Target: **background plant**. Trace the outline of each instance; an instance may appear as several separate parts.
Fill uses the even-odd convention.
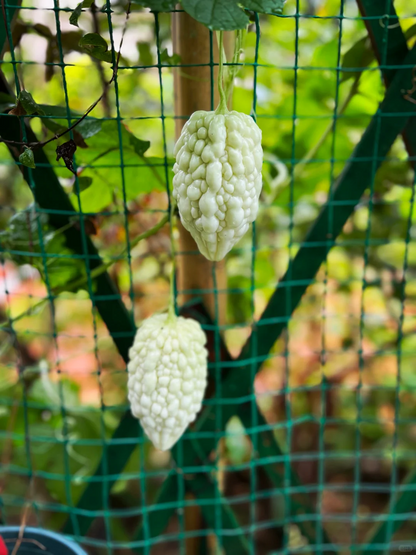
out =
[[[290,438],[294,468],[319,501],[331,540],[341,544],[351,542],[350,512],[361,517],[354,530],[361,542],[373,517],[383,511],[389,498],[394,440],[399,481],[413,465],[415,424],[414,371],[414,318],[413,175],[402,140],[398,138],[375,178],[372,190],[365,194],[291,320],[287,334],[279,339],[255,380],[256,397],[263,414],[283,444]],[[168,225],[138,243],[130,253],[131,242],[163,221],[167,207],[159,64],[162,68],[164,119],[168,166],[174,143],[173,71],[180,63],[171,50],[170,14],[159,13],[157,30],[154,16],[134,2],[126,33],[115,86],[108,87],[125,19],[126,2],[112,2],[111,23],[103,6],[85,2],[75,21],[76,2],[60,3],[60,42],[50,1],[37,10],[21,9],[13,31],[13,49],[5,52],[1,67],[9,83],[20,82],[32,99],[1,94],[1,111],[15,118],[25,116],[9,112],[23,108],[41,142],[73,124],[105,90],[103,100],[74,131],[76,150],[72,175],[62,159],[57,162],[55,149],[69,140],[66,136],[45,145],[45,151],[74,206],[84,213],[85,230],[96,246],[124,301],[138,321],[168,304],[170,262]],[[103,438],[110,438],[126,408],[125,366],[89,297],[91,284],[83,261],[75,258],[62,241],[66,229],[54,227],[34,210],[32,194],[4,144],[0,144],[2,187],[0,192],[3,259],[0,425],[1,429],[3,520],[18,523],[32,470],[36,470],[35,495],[39,502],[29,519],[48,527],[59,528],[67,518],[64,508],[76,503],[101,458]],[[260,316],[277,282],[328,198],[328,192],[384,96],[383,82],[355,3],[344,1],[340,50],[340,1],[300,2],[297,21],[294,3],[288,3],[283,17],[259,15],[261,37],[256,61],[256,31],[246,34],[244,59],[234,86],[233,108],[250,114],[253,104],[253,63],[257,61],[256,112],[266,154],[263,201],[256,227],[255,273],[251,274],[252,240],[248,235],[227,259],[228,292],[226,342],[231,353],[237,355],[248,334],[251,320]],[[137,511],[138,501],[149,506],[172,464],[168,456],[157,455],[146,441],[139,444],[109,496],[109,504],[121,515],[95,524],[96,551],[106,550],[105,535],[125,548],[142,519]],[[233,507],[241,523],[248,524],[252,446],[237,417],[229,421],[218,465],[224,467],[222,492],[229,499],[244,499]],[[306,541],[297,523],[272,531],[285,508],[281,497],[259,475],[258,489],[265,492],[258,505],[257,553],[270,552],[270,546],[302,547]],[[406,2],[394,2],[410,47],[414,42],[414,19]],[[357,501],[352,486],[357,476],[357,428],[359,432],[361,493]],[[414,538],[414,522],[410,519],[395,539]],[[401,371],[399,423],[395,412],[397,371]],[[171,522],[172,533],[185,528],[180,518]],[[178,543],[165,541],[160,548],[177,550]],[[315,454],[324,449],[328,454],[322,466]],[[317,494],[316,483],[325,478],[325,488]],[[30,439],[29,454],[25,425],[29,422]],[[138,479],[138,469],[146,473],[145,481]],[[60,56],[66,62],[64,82]],[[42,301],[55,294],[54,304]],[[192,14],[192,2],[182,4]],[[76,229],[78,220],[67,223]],[[335,105],[339,117],[333,122]]]

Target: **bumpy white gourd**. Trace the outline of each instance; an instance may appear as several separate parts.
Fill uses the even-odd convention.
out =
[[[145,432],[156,447],[162,450],[168,450],[177,442],[187,427],[195,418],[200,409],[206,386],[207,376],[207,351],[204,346],[206,342],[206,337],[199,323],[195,320],[166,314],[157,314],[146,319],[139,328],[129,353],[130,359],[128,366],[128,395],[133,415],[138,418]]]
[[[177,203],[182,223],[195,240],[201,253],[210,260],[217,261],[223,258],[248,230],[249,224],[255,220],[258,210],[258,201],[262,185],[262,178],[261,174],[263,155],[261,144],[261,131],[252,118],[245,114],[234,111],[219,115],[215,112],[198,111],[193,114],[185,125],[175,147],[176,162],[174,166],[173,193]]]

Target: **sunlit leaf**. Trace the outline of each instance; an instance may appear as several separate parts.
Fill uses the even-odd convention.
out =
[[[36,167],[34,159],[34,155],[32,149],[30,148],[25,147],[25,148],[22,154],[20,154],[19,158],[19,162],[25,166],[30,168],[35,169]]]
[[[132,134],[130,136],[130,143],[134,150],[139,156],[143,156],[145,152],[149,149],[150,145],[150,141],[142,141],[144,140],[139,139]]]
[[[80,192],[82,192],[89,188],[91,185],[93,181],[92,177],[84,176],[82,176],[78,178],[78,187]]]
[[[102,124],[101,120],[90,118],[86,118],[77,125],[76,130],[81,134],[84,139],[88,139],[98,133],[102,129]]]
[[[200,0],[181,0],[183,8],[194,18],[211,29],[222,30],[244,29],[249,23],[249,19],[244,10],[251,10],[261,13],[274,13],[279,14],[283,11],[284,0],[245,0],[241,2],[237,0],[207,0],[203,2]],[[178,1],[175,0],[133,0],[133,3],[149,8],[153,11],[157,11],[161,12],[174,10]]]
[[[167,169],[163,158],[149,157],[145,155],[150,145],[149,141],[138,138],[123,125],[119,126],[117,121],[103,121],[101,130],[94,135],[86,139],[87,149],[77,151],[77,166],[83,168],[81,177],[89,177],[93,179],[92,184],[80,194],[81,207],[84,212],[99,212],[107,207],[117,198],[121,199],[125,196],[127,201],[134,199],[141,194],[157,190],[166,191],[166,173],[170,182],[173,176],[172,169],[174,161],[169,159]],[[72,197],[75,207],[79,201],[77,197],[74,193]],[[64,176],[65,174],[62,170],[58,170],[58,174]],[[119,151],[122,144],[122,152]]]
[[[355,77],[361,73],[367,67],[373,62],[375,58],[373,49],[369,37],[366,36],[359,40],[344,54],[341,65],[343,69],[342,76],[342,82]]]
[[[253,10],[259,13],[274,13],[279,14],[283,11],[284,0],[244,0],[240,2],[237,0],[207,0],[203,2],[199,0],[182,0],[183,7],[188,14],[211,29],[220,30],[225,30],[244,29],[249,23],[249,18],[243,9]]]
[[[132,0],[134,4],[137,4],[141,6],[150,8],[151,10],[160,12],[169,11],[175,9],[177,1],[175,0]]]
[[[80,16],[82,12],[83,3],[82,2],[78,4],[71,14],[69,21],[70,24],[75,26],[78,27],[78,21]]]
[[[169,55],[168,51],[169,50],[165,49],[161,52],[160,57],[160,63],[164,65],[178,65],[181,61],[181,57],[177,54]]]
[[[100,60],[108,62],[112,62],[112,54],[108,50],[108,46],[106,40],[100,35],[96,33],[88,33],[82,37],[79,42],[79,45],[92,56]]]
[[[18,101],[23,107],[28,115],[30,115],[34,113],[43,114],[43,111],[35,101],[32,96],[31,93],[23,89],[19,94]]]
[[[141,65],[146,66],[152,66],[154,63],[152,52],[150,46],[148,42],[139,42],[138,41],[137,46],[139,53],[139,60]]]
[[[41,115],[45,115],[42,109],[35,101],[31,93],[23,89],[19,94],[16,107],[9,112],[11,114],[20,116],[25,115],[32,115],[36,113]]]
[[[79,17],[80,17],[82,12],[82,8],[88,8],[92,5],[93,1],[94,0],[84,0],[84,1],[78,4],[71,14],[69,21],[70,24],[78,27],[78,23]]]

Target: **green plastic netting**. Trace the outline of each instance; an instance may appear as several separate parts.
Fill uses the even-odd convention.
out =
[[[222,283],[214,270],[199,287],[184,291],[176,282],[177,311],[200,320],[208,336],[210,381],[202,412],[170,454],[156,452],[129,411],[126,399],[126,361],[137,323],[168,304],[171,260],[168,219],[176,122],[187,118],[174,110],[179,78],[194,79],[196,67],[208,68],[209,79],[201,80],[201,90],[209,90],[211,109],[215,109],[216,33],[208,32],[208,61],[187,64],[172,48],[172,19],[184,17],[183,12],[152,12],[134,3],[126,24],[127,2],[104,0],[77,8],[78,27],[69,22],[78,3],[61,0],[0,0],[3,21],[0,25],[0,228],[0,524],[25,524],[59,531],[72,537],[91,554],[167,553],[362,553],[409,552],[416,548],[416,436],[415,355],[416,273],[414,209],[416,134],[416,7],[407,0],[288,0],[282,15],[251,13],[243,60],[233,91],[233,108],[252,115],[262,130],[265,155],[263,192],[256,225],[227,257]],[[180,270],[191,273],[197,268],[197,252],[188,253],[183,263],[178,240],[175,254]],[[74,155],[72,173],[54,150],[71,138]],[[57,141],[52,138],[74,123],[102,93],[101,101],[79,126]],[[33,144],[33,161],[20,143]],[[118,70],[107,88],[120,53]],[[211,297],[213,311],[203,305]]]

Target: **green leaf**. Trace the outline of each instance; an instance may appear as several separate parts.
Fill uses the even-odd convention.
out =
[[[88,148],[77,150],[77,167],[83,167],[82,176],[93,178],[93,184],[82,192],[82,209],[86,212],[98,212],[111,205],[115,198],[122,199],[125,193],[127,201],[135,199],[138,195],[156,190],[166,191],[166,171],[163,158],[149,157],[145,155],[151,143],[137,137],[123,125],[119,126],[116,121],[101,121],[101,130],[88,138],[84,136],[85,130],[81,123],[77,128],[86,140]],[[167,171],[169,180],[173,177],[172,169],[174,160],[168,160],[168,167]],[[97,120],[86,120],[94,125],[92,131],[98,131]],[[52,158],[53,155],[53,145],[49,144],[46,148]],[[65,169],[57,168],[58,175],[67,176]],[[71,197],[77,207],[78,200],[74,192]],[[120,144],[124,146],[121,154],[120,150]],[[122,161],[125,167],[121,168]]]
[[[48,118],[44,118],[46,119],[42,119],[42,122],[45,127],[54,133],[57,134],[65,130],[65,125],[62,124],[57,122],[52,119]]]
[[[60,118],[64,121],[63,125],[67,124],[68,114],[67,107],[57,105],[39,104],[38,106],[40,107],[46,116],[51,116],[55,118]],[[69,114],[74,119],[81,117],[81,114],[70,109]],[[41,121],[45,122],[46,118]]]
[[[17,99],[13,96],[5,93],[4,92],[0,92],[0,103],[10,103],[15,104],[16,100]]]
[[[125,165],[123,172],[120,167],[120,154],[119,150],[113,150],[101,156],[96,162],[92,162],[91,167],[85,167],[82,172],[83,176],[90,176],[93,180],[92,185],[82,193],[82,209],[86,212],[100,212],[110,205],[114,201],[114,197],[123,200],[123,190],[127,201],[134,200],[140,195],[156,191],[166,191],[164,158],[142,156],[140,159],[132,148],[123,148],[123,161]],[[77,156],[78,165],[90,165],[84,160],[91,157],[94,149],[90,146],[84,151],[78,149]],[[173,160],[168,159],[168,178],[171,183]],[[73,202],[77,203],[76,195],[71,195]],[[124,183],[122,177],[124,175]]]
[[[412,38],[416,35],[416,24],[413,25],[405,31],[404,35],[406,40],[410,40]]]
[[[88,33],[82,37],[79,42],[79,45],[86,49],[90,50],[94,50],[102,52],[106,52],[108,50],[108,46],[106,40],[97,33]]]
[[[64,54],[74,52],[87,53],[94,58],[110,63],[112,62],[112,53],[108,49],[105,39],[94,33],[90,33],[84,36],[83,35],[81,30],[73,30],[60,33],[60,42]],[[48,45],[47,54],[47,63],[59,62],[59,53],[56,47],[56,40],[51,40]],[[87,38],[92,35],[99,36],[101,40]],[[120,58],[125,64],[129,64],[127,60],[121,56]],[[48,71],[48,79],[50,79],[53,74],[53,72]],[[86,44],[84,45],[79,42],[85,39]],[[49,68],[54,66],[45,66]]]
[[[91,185],[93,181],[94,180],[90,177],[86,176],[83,176],[78,178],[78,183],[79,191],[82,192],[89,188]]]
[[[244,11],[245,9],[255,11],[259,13],[274,13],[279,14],[283,12],[284,0],[244,0],[240,2],[239,0],[206,0],[203,2],[200,0],[181,0],[183,7],[188,14],[211,29],[220,30],[225,30],[244,29],[249,23],[249,18]],[[149,8],[153,11],[171,11],[175,9],[177,0],[133,0],[133,3]]]
[[[82,12],[83,3],[82,2],[78,4],[71,14],[69,21],[70,24],[78,27],[78,20]]]
[[[91,119],[85,119],[77,125],[76,129],[82,136],[85,139],[92,137],[102,130],[102,124],[101,120],[95,119],[89,118]]]
[[[344,54],[341,65],[344,71],[342,73],[342,81],[345,81],[355,77],[361,73],[367,67],[373,62],[375,58],[369,37],[366,36],[359,40]],[[354,67],[355,70],[345,71]]]
[[[143,156],[145,152],[149,149],[150,145],[150,141],[144,141],[140,139],[139,139],[132,134],[130,136],[130,143],[134,150],[139,156]]]
[[[93,1],[94,0],[84,0],[84,1],[78,4],[71,14],[69,21],[70,24],[78,27],[78,21],[80,16],[82,12],[82,8],[88,8],[92,5]]]
[[[28,115],[33,115],[31,114],[37,113],[43,115],[43,111],[35,101],[32,96],[31,93],[23,89],[19,94],[18,101],[22,106]]]
[[[249,23],[249,18],[244,11],[244,9],[253,10],[259,13],[274,13],[278,14],[282,12],[284,4],[284,0],[241,0],[207,0],[203,2],[199,0],[182,0],[183,7],[188,14],[211,29],[220,30],[232,30],[245,28]]]
[[[176,65],[180,63],[181,61],[181,56],[177,54],[169,55],[168,51],[169,50],[165,49],[161,52],[160,57],[160,63],[166,65]]]
[[[83,139],[87,139],[95,135],[101,130],[102,124],[100,120],[90,118],[92,119],[85,119],[78,124],[74,130],[74,134],[78,133]],[[67,129],[67,122],[63,123],[55,121],[54,119],[48,118],[43,118],[42,122],[44,126],[55,134],[60,133],[66,129]]]
[[[22,90],[18,97],[16,106],[10,112],[10,114],[19,116],[26,115],[31,115],[35,114],[44,115],[42,108],[36,103],[31,94],[31,93],[25,90]]]
[[[82,37],[79,42],[79,46],[81,47],[91,55],[97,59],[108,62],[112,62],[112,57],[111,52],[108,51],[108,46],[106,40],[100,35],[96,33],[88,33]]]
[[[25,166],[30,168],[35,169],[36,167],[34,159],[34,155],[32,149],[27,147],[25,147],[25,149],[23,153],[19,155],[19,162]]]
[[[138,41],[137,46],[139,53],[139,59],[140,65],[147,66],[151,66],[154,64],[152,52],[150,46],[148,42],[139,42]]]
[[[150,8],[153,11],[157,11],[161,12],[174,10],[177,2],[176,0],[132,0],[133,3],[141,6]]]
[[[4,113],[15,106],[16,104],[16,100],[13,96],[3,93],[0,92],[0,113]]]

